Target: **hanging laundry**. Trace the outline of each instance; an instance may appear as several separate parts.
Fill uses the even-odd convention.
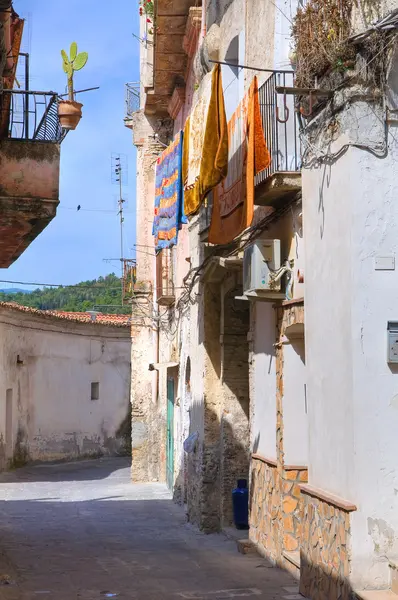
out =
[[[270,154],[265,142],[259,103],[257,78],[255,77],[248,91],[233,115],[228,124],[229,151],[228,174],[224,181],[217,186],[213,193],[213,205],[211,223],[209,233],[209,242],[215,244],[225,244],[232,241],[251,224],[254,212],[254,176],[268,167],[271,161]]]
[[[228,136],[220,65],[216,65],[212,72],[211,77],[207,76],[202,90],[201,97],[194,107],[186,123],[184,133],[183,170],[184,192],[184,210],[186,215],[191,215],[198,211],[202,202],[208,193],[226,176],[228,168]]]
[[[155,237],[155,247],[157,251],[177,244],[178,231],[183,223],[188,223],[183,211],[182,161],[183,132],[179,132],[175,137],[172,143],[164,151],[157,160],[156,171],[156,182],[153,233]]]

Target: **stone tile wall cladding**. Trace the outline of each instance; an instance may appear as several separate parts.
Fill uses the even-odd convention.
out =
[[[283,469],[281,477],[276,464],[271,461],[257,455],[252,455],[250,510],[250,537],[255,543],[261,553],[277,564],[287,566],[283,557],[283,552],[293,552],[299,550],[302,524],[303,496],[300,489],[300,484],[308,481],[308,471],[304,469]]]
[[[282,508],[283,530],[283,551],[290,552],[294,552],[299,550],[302,528],[303,495],[301,493],[300,484],[308,482],[308,469],[285,469],[283,474],[282,489]]]
[[[304,323],[304,302],[300,300],[277,307],[276,356],[276,371],[277,383],[276,396],[277,426],[276,461],[257,455],[252,455],[251,472],[250,528],[250,537],[256,544],[261,554],[265,555],[275,563],[290,569],[290,564],[283,556],[283,552],[295,552],[299,550],[301,533],[301,520],[303,500],[299,485],[308,481],[308,472],[305,466],[301,467],[285,466],[284,462],[283,439],[283,428],[284,360],[282,340],[285,334],[286,328],[292,325]]]
[[[258,547],[260,553],[276,563],[280,553],[280,546],[279,525],[281,513],[280,479],[276,464],[272,465],[263,458],[253,454],[252,460],[251,475],[250,498],[250,538]]]
[[[344,508],[326,500],[302,492],[303,506],[301,549],[300,556],[301,562],[300,593],[312,600],[351,600],[352,592],[348,579],[350,572],[350,513],[356,507]]]

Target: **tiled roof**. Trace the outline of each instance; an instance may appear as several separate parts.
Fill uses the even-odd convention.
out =
[[[73,322],[88,323],[94,325],[103,325],[121,327],[130,327],[131,319],[129,315],[113,315],[100,313],[96,313],[94,321],[90,314],[85,312],[70,312],[50,310],[41,310],[24,306],[11,302],[0,302],[0,308],[4,308],[44,317],[71,321]]]

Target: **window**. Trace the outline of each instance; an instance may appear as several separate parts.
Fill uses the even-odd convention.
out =
[[[91,399],[92,401],[99,400],[99,382],[92,382],[91,385]]]

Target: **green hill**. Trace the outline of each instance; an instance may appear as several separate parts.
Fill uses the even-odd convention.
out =
[[[0,292],[0,302],[15,302],[21,305],[44,310],[59,310],[77,312],[82,312],[94,309],[104,313],[121,314],[128,314],[132,311],[130,306],[121,307],[122,296],[121,287],[121,280],[113,273],[101,278],[85,281],[75,285],[55,288],[40,288],[33,291],[12,293]]]

